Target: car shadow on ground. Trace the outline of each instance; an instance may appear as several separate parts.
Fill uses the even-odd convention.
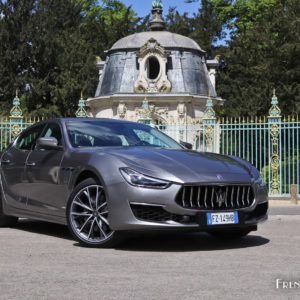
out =
[[[18,223],[12,228],[19,230],[25,231],[38,234],[52,236],[58,238],[70,240],[74,240],[70,232],[69,231],[67,226],[58,224],[39,221],[27,219],[20,219],[22,220],[18,220]]]
[[[268,243],[269,239],[255,234],[254,232],[247,236],[238,240],[216,239],[205,233],[201,232],[183,232],[161,232],[139,233],[127,233],[121,243],[115,247],[115,250],[120,251],[170,252],[203,251],[211,251],[231,249],[245,248],[261,246]],[[70,240],[74,240],[71,234],[66,226],[52,223],[45,222],[26,219],[20,219],[14,229],[38,234],[51,236],[56,238]],[[74,241],[74,246],[83,247],[80,243]]]
[[[121,243],[120,245],[115,248],[116,250],[131,251],[168,252],[206,251],[213,251],[231,249],[246,248],[266,245],[270,240],[264,237],[257,235],[254,233],[240,239],[217,239],[204,232],[195,232],[191,233],[183,232],[178,233],[154,233],[139,235],[129,238]]]

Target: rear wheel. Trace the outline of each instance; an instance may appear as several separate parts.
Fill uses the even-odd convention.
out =
[[[208,232],[211,235],[216,238],[221,239],[239,239],[245,236],[253,230],[246,228],[248,229],[233,229],[215,230]]]
[[[0,193],[0,227],[10,227],[16,225],[18,218],[16,217],[8,216],[3,213],[3,209],[2,198],[3,200],[2,190]],[[0,185],[0,189],[2,189],[1,187]]]
[[[67,219],[69,228],[74,237],[81,243],[86,246],[95,247],[111,247],[115,245],[117,241],[117,233],[110,228],[109,212],[107,205],[105,192],[103,186],[93,178],[90,178],[83,181],[76,186],[69,199],[67,210]]]

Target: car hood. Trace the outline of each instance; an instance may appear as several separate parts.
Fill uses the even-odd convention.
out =
[[[250,163],[239,161],[233,157],[212,153],[199,152],[188,150],[181,150],[141,147],[121,147],[123,148],[106,149],[106,153],[119,159],[125,165],[135,170],[147,175],[175,182],[182,183],[220,182],[250,182],[251,178]]]

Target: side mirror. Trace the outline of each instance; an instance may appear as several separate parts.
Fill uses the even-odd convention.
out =
[[[187,149],[192,150],[193,146],[192,144],[185,142],[181,141],[180,143],[183,147]]]
[[[52,150],[59,150],[63,148],[60,146],[58,146],[58,142],[56,138],[54,137],[42,137],[37,139],[36,146],[41,149]]]

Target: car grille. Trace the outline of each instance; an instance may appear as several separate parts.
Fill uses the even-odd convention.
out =
[[[193,209],[216,210],[236,209],[250,207],[254,200],[254,196],[252,188],[250,185],[228,185],[224,186],[214,185],[202,185],[200,186],[183,186],[179,192],[176,197],[176,203],[185,208]]]
[[[138,219],[145,221],[158,222],[165,222],[172,221],[180,223],[190,223],[195,221],[193,216],[186,216],[169,213],[160,206],[145,205],[135,204],[131,204],[131,208],[135,217]]]

